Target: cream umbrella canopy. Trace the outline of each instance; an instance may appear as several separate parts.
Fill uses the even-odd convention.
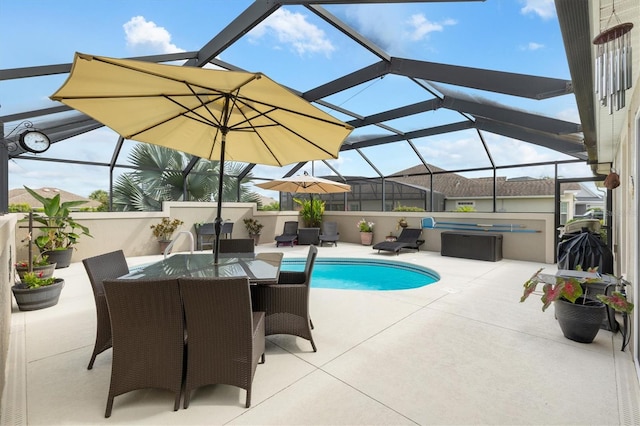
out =
[[[218,243],[221,227],[221,201],[224,164],[226,160],[278,166],[309,160],[337,158],[341,144],[353,128],[316,107],[262,74],[205,69],[112,58],[76,53],[69,78],[50,98],[84,113],[111,128],[124,138],[167,147],[207,159],[220,161],[220,171],[215,228]],[[218,247],[216,242],[214,263],[218,263]]]
[[[283,192],[317,194],[332,193],[351,192],[351,186],[349,185],[322,178],[311,176],[306,173],[301,176],[296,176],[278,179],[257,184],[255,186],[265,189]]]
[[[352,191],[350,185],[309,175],[306,171],[303,175],[283,178],[257,184],[255,186],[265,189],[274,190],[282,192],[297,193],[306,193],[310,194],[310,207],[313,212],[314,206],[313,194],[343,193]]]

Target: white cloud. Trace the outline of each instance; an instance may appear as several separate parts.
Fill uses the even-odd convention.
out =
[[[529,42],[526,46],[522,46],[521,49],[522,50],[536,51],[537,50],[542,49],[545,47],[544,44],[542,44],[534,42]]]
[[[413,14],[407,22],[411,30],[408,34],[409,39],[413,41],[419,41],[424,39],[430,33],[436,31],[442,32],[445,25],[454,25],[458,22],[452,19],[448,19],[440,23],[430,21],[422,14]]]
[[[454,19],[446,19],[440,22],[432,22],[423,14],[414,14],[407,18],[404,6],[395,4],[377,4],[375,5],[353,5],[345,9],[350,25],[354,26],[357,30],[384,50],[394,55],[406,54],[408,43],[422,41],[434,32],[442,32],[445,26],[457,25]],[[389,24],[394,23],[404,23],[404,25]]]
[[[126,35],[127,46],[137,53],[144,54],[171,53],[183,52],[184,50],[171,43],[171,34],[163,27],[158,26],[152,21],[148,21],[142,16],[137,16],[132,18],[122,26]]]
[[[252,30],[249,34],[249,40],[253,42],[269,36],[276,38],[279,43],[291,46],[299,55],[319,53],[324,54],[329,57],[336,49],[326,35],[324,31],[315,25],[307,21],[307,17],[300,13],[291,12],[284,8],[280,8]],[[273,48],[280,48],[277,45]]]
[[[546,20],[554,18],[556,15],[554,0],[525,0],[524,3],[525,4],[521,11],[522,14],[533,14],[537,15],[543,19]]]

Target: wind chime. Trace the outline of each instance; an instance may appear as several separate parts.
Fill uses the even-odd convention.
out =
[[[604,30],[594,38],[593,42],[597,47],[597,53],[595,63],[596,78],[595,83],[595,93],[599,95],[599,99],[602,106],[608,107],[610,114],[625,107],[625,91],[632,87],[632,57],[631,36],[630,32],[633,27],[633,23],[621,23],[615,12],[615,0],[612,4],[612,13],[607,22]],[[617,25],[609,27],[613,17],[615,17]]]

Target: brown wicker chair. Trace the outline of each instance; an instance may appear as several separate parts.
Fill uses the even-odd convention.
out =
[[[255,249],[255,241],[251,238],[246,239],[220,239],[220,253],[254,253]]]
[[[120,250],[88,258],[82,260],[91,284],[95,301],[97,318],[96,337],[94,348],[89,364],[87,368],[91,370],[97,355],[112,347],[111,329],[109,313],[104,292],[103,279],[114,279],[129,273],[129,269],[124,254],[122,250]]]
[[[309,303],[311,276],[318,250],[316,246],[310,246],[304,272],[280,271],[278,284],[259,284],[251,287],[252,303],[254,311],[265,311],[265,335],[284,334],[294,335],[310,341],[314,352],[318,351],[310,331],[313,327],[309,313]]]
[[[104,287],[111,318],[113,349],[112,371],[105,417],[110,417],[112,409],[114,397],[136,389],[153,388],[167,389],[175,394],[174,411],[178,410],[180,402],[182,382],[184,351],[184,319],[178,279],[157,279],[155,280],[104,280]]]
[[[239,387],[246,390],[246,408],[250,408],[252,384],[258,362],[265,363],[264,312],[252,312],[248,277],[238,278],[179,278],[187,327],[187,358],[184,388],[184,408],[188,408],[192,390],[211,384],[225,384]]]

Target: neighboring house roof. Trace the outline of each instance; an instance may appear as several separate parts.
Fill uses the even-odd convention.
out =
[[[273,203],[275,203],[279,201],[273,198],[259,194],[258,194],[260,198],[260,201],[263,206],[267,206]]]
[[[60,193],[61,202],[76,201],[86,201],[86,203],[76,207],[78,210],[87,207],[97,207],[102,204],[98,201],[94,200],[66,191],[56,188],[43,187],[38,189],[30,188],[31,189],[43,197],[51,198]],[[32,207],[41,207],[41,203],[32,196],[23,188],[18,188],[9,190],[8,197],[8,204],[27,204]]]
[[[588,187],[584,185],[580,185],[580,190],[577,192],[576,197],[577,201],[584,202],[596,202],[598,201],[603,202],[605,198],[602,193],[593,191]]]
[[[407,175],[406,177],[388,178],[398,182],[429,188],[431,179],[429,175],[429,170],[434,173],[434,190],[442,193],[448,198],[475,197],[493,197],[493,177],[477,178],[468,178],[455,173],[438,173],[445,170],[428,164],[429,169],[423,165],[418,165],[398,172],[393,175]],[[555,180],[547,178],[520,177],[516,178],[496,177],[496,196],[501,197],[514,197],[555,196]],[[573,190],[579,190],[583,187],[578,183],[566,183],[562,188]]]

